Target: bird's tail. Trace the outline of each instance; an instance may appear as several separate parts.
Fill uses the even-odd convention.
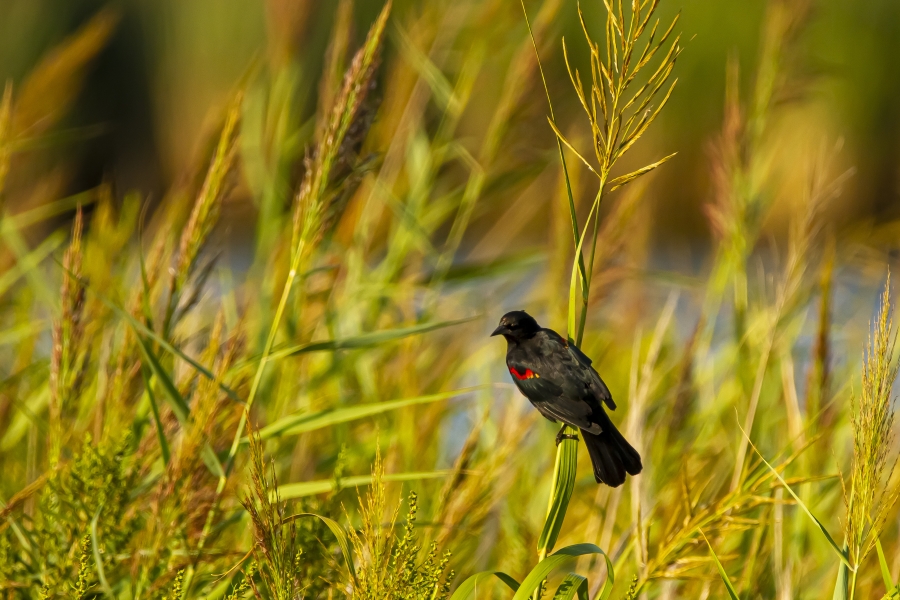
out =
[[[607,417],[602,425],[603,431],[596,435],[582,429],[582,435],[592,461],[595,478],[598,483],[604,483],[612,487],[617,487],[625,481],[626,473],[633,476],[639,474],[643,468],[640,455],[628,442]]]

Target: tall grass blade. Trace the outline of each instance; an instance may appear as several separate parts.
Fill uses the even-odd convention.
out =
[[[332,351],[363,348],[377,346],[387,342],[453,326],[472,321],[477,317],[420,324],[408,327],[371,332],[347,338],[319,341],[285,347],[271,352],[268,360],[271,361],[290,356],[313,352]]]
[[[135,336],[141,351],[156,379],[160,382],[172,409],[182,426],[187,426],[190,411],[186,402],[177,389],[174,383],[159,362],[155,355],[140,335]],[[218,477],[225,477],[225,472],[221,462],[207,440],[203,445],[201,452],[201,458],[212,473]],[[152,387],[147,387],[149,394]]]
[[[263,428],[258,432],[261,440],[284,435],[295,435],[380,414],[405,407],[430,403],[467,394],[490,387],[489,385],[480,385],[441,393],[409,398],[329,409],[315,412],[301,412],[286,416]],[[248,438],[244,437],[241,443],[248,443]]]
[[[843,563],[838,565],[838,573],[833,593],[832,600],[847,600],[850,598],[849,589],[849,569],[847,565]]]
[[[166,465],[169,465],[171,454],[162,424],[160,412],[156,398],[152,388],[148,367],[142,367],[141,372],[153,415],[156,430],[164,463]]]
[[[579,440],[563,439],[557,450],[547,515],[537,546],[538,554],[542,557],[551,552],[560,532],[573,491],[577,466],[577,451]],[[567,432],[572,430],[567,428]]]
[[[102,509],[102,506],[97,510],[92,519],[90,525],[91,545],[98,578],[101,587],[105,595],[110,598],[116,598],[115,594],[110,586],[106,577],[99,545],[99,539],[97,526]]]
[[[814,523],[824,536],[831,547],[838,556],[843,564],[852,571],[856,571],[850,564],[846,552],[841,550],[825,527],[813,514],[806,505],[778,472],[763,456],[747,435],[745,431],[741,428],[743,434],[751,447],[761,460],[772,472],[778,480],[791,495],[804,512]]]
[[[879,537],[876,535],[875,544],[882,576],[888,594],[897,595],[900,591],[900,586],[897,586],[893,581]]]
[[[727,589],[729,596],[732,600],[739,600],[739,597],[724,568],[708,539],[701,530],[701,534],[709,547],[710,553],[717,567],[721,578]]]
[[[286,500],[307,497],[329,492],[333,492],[339,489],[369,485],[374,481],[372,475],[342,477],[338,480],[335,479],[283,484],[278,486],[278,496],[282,499]],[[436,470],[438,471],[415,472],[387,474],[382,479],[386,482],[401,482],[443,478],[453,473],[453,470]]]
[[[150,369],[166,393],[166,397],[172,409],[182,426],[186,424],[189,416],[189,407],[184,399],[178,391],[174,383],[160,364],[155,355],[141,336],[135,336],[140,350]]]

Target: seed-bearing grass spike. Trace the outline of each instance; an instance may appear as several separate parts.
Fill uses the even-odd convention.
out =
[[[574,343],[568,342],[553,330],[540,327],[534,319],[524,311],[513,311],[504,315],[492,335],[503,335],[508,344],[506,362],[517,388],[525,395],[544,417],[554,422],[562,422],[563,426],[556,438],[557,446],[563,439],[575,437],[564,433],[566,425],[580,429],[592,461],[596,481],[614,487],[624,483],[627,474],[634,476],[642,471],[641,457],[616,428],[603,408],[603,404],[613,411],[616,407],[608,388],[592,366],[592,362]]]

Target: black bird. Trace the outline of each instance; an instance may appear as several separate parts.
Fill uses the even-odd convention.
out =
[[[555,438],[557,445],[565,438],[577,439],[578,437],[564,434],[565,424],[580,429],[592,461],[596,481],[616,488],[625,481],[626,473],[635,476],[642,471],[641,457],[616,428],[603,408],[602,403],[614,411],[616,406],[607,387],[592,366],[592,361],[577,347],[552,330],[540,327],[534,319],[524,311],[513,311],[504,315],[492,336],[503,335],[508,343],[506,362],[515,384],[545,418],[564,424]]]

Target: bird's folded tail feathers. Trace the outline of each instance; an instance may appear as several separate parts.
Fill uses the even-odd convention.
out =
[[[633,476],[639,474],[642,469],[641,457],[609,420],[600,434],[594,434],[587,431],[581,430],[584,441],[592,461],[595,478],[598,483],[604,483],[612,487],[617,487],[625,481],[626,473]]]

